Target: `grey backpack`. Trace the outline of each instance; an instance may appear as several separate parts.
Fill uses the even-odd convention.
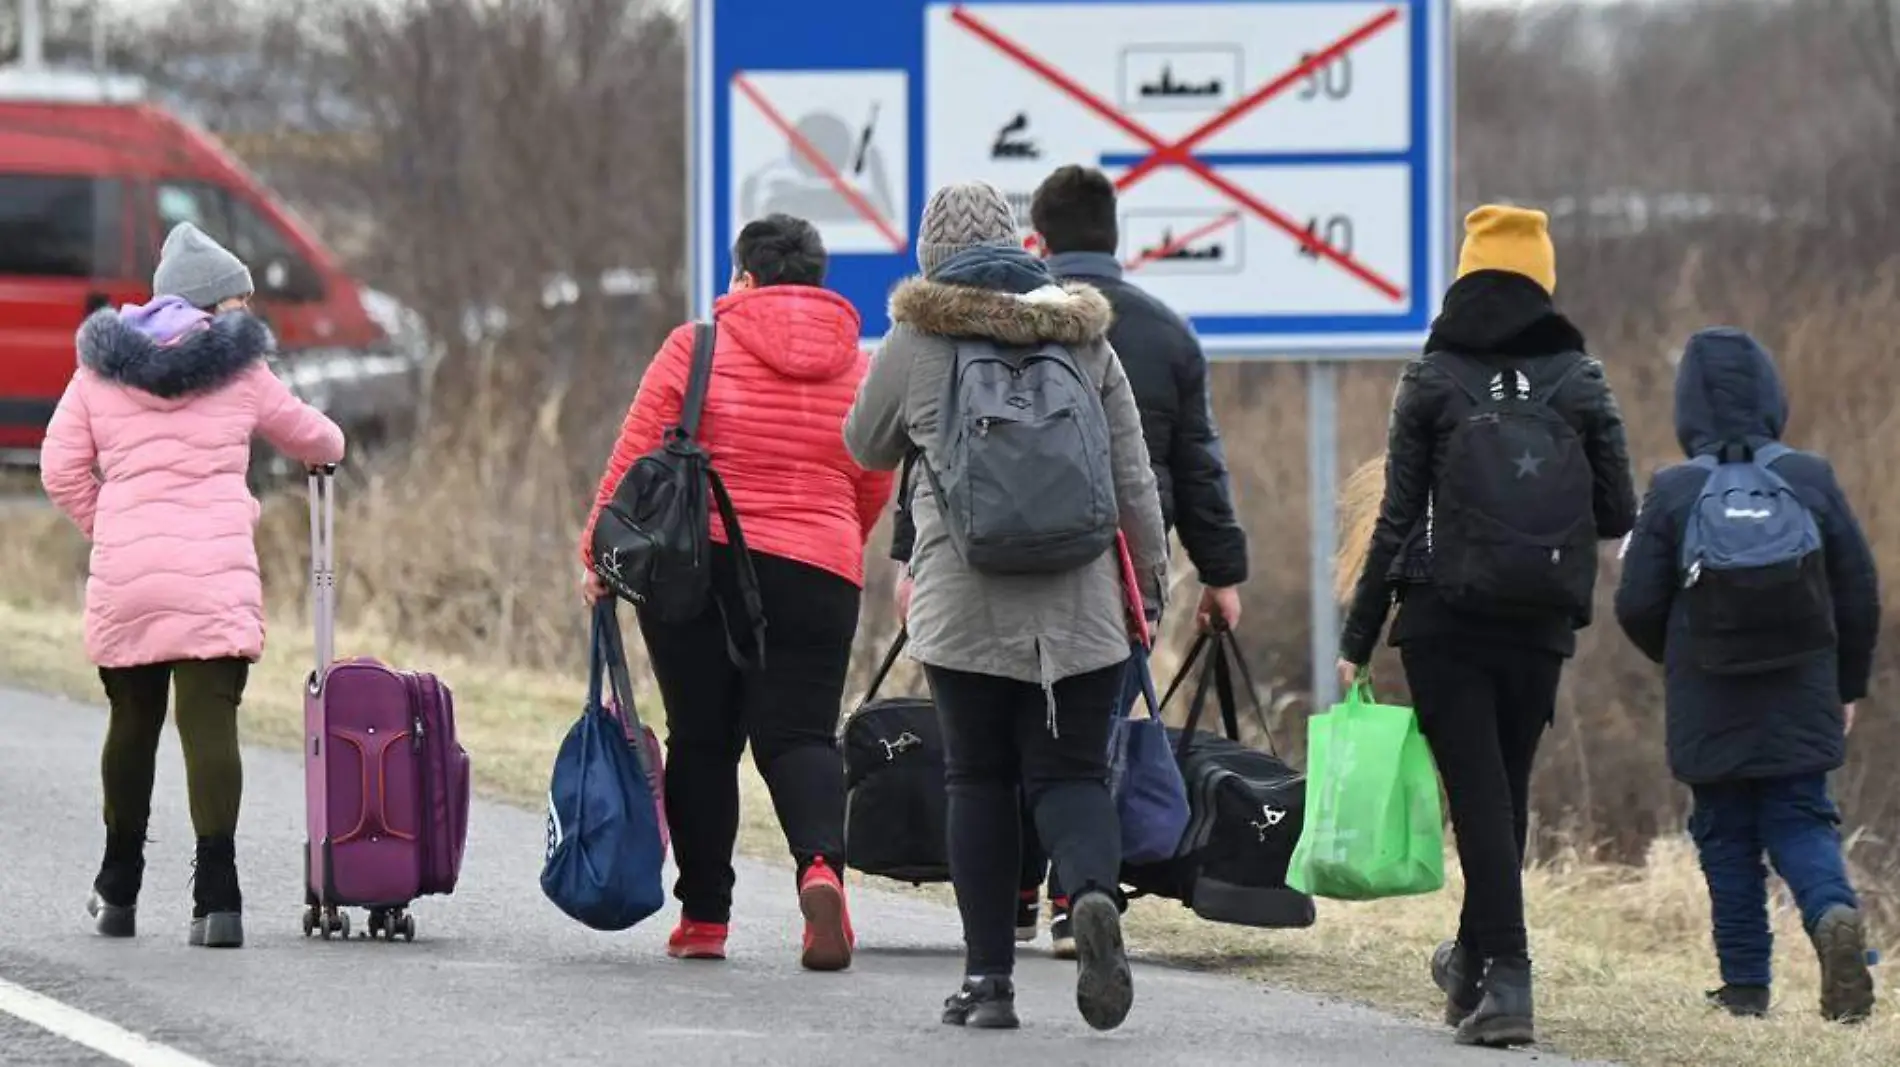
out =
[[[1744,444],[1725,446],[1720,455],[1702,454],[1691,459],[1692,465],[1711,472],[1694,503],[1683,532],[1680,561],[1687,619],[1687,646],[1694,665],[1712,674],[1751,674],[1780,669],[1833,650],[1838,640],[1821,531],[1814,515],[1771,464],[1794,451],[1776,441],[1751,450]]]
[[[1065,346],[1052,342],[1005,350],[983,339],[959,339],[940,413],[940,439],[935,461],[923,463],[954,548],[974,571],[1002,575],[1054,573],[1076,569],[1099,558],[1114,545],[1120,523],[1110,460],[1110,434],[1099,391]]]

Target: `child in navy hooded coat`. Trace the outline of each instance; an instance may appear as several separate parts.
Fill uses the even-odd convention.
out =
[[[1816,520],[1838,635],[1833,649],[1769,672],[1723,676],[1698,669],[1689,654],[1689,622],[1680,561],[1684,532],[1710,470],[1685,462],[1656,473],[1629,541],[1615,607],[1621,628],[1647,657],[1666,666],[1667,747],[1672,773],[1695,793],[1690,824],[1710,891],[1723,986],[1709,995],[1711,1003],[1738,1015],[1763,1015],[1769,1004],[1771,947],[1764,854],[1791,888],[1821,962],[1824,1017],[1855,1022],[1868,1016],[1875,1001],[1859,904],[1847,873],[1826,774],[1842,766],[1854,705],[1867,691],[1879,620],[1878,579],[1871,551],[1829,463],[1818,455],[1795,450],[1768,463]],[[1769,354],[1748,333],[1714,328],[1692,336],[1677,372],[1675,425],[1685,456],[1712,455],[1739,443],[1753,450],[1780,439],[1789,414],[1786,394]]]

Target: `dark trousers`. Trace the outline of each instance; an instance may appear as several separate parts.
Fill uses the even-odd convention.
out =
[[[188,660],[98,670],[111,708],[101,762],[104,820],[109,834],[143,840],[148,828],[158,747],[172,689],[176,687],[176,722],[184,758],[191,817],[197,837],[232,837],[236,833],[242,790],[242,765],[236,720],[251,664],[241,657],[210,660]]]
[[[1421,729],[1431,747],[1447,796],[1466,888],[1458,940],[1481,959],[1528,956],[1521,877],[1528,829],[1530,777],[1539,742],[1553,718],[1564,657],[1532,647],[1470,642],[1445,638],[1406,642],[1400,653]]]
[[[966,941],[967,975],[1002,976],[1013,973],[1015,913],[1022,855],[1022,812],[1025,800],[1062,883],[1078,893],[1099,889],[1119,900],[1120,830],[1108,787],[1107,741],[1126,668],[1116,665],[1055,683],[1056,730],[1049,729],[1048,695],[1041,686],[1010,679],[931,667],[926,671],[945,737],[948,796],[949,859]]]
[[[1052,869],[1036,828],[1034,811],[1025,798],[1022,807],[1022,842],[1020,868],[1019,895],[1023,901],[1038,898],[1046,879],[1048,888],[1048,898],[1060,906],[1066,906],[1066,896],[1061,879]],[[1140,675],[1133,657],[1125,665],[1123,688],[1117,712],[1123,714],[1140,698]]]
[[[1767,987],[1771,982],[1772,937],[1768,916],[1767,872],[1764,855],[1790,888],[1810,933],[1828,909],[1838,906],[1859,907],[1847,873],[1838,828],[1840,816],[1829,794],[1825,774],[1818,774],[1693,786],[1694,806],[1688,827],[1697,844],[1712,903],[1714,938],[1725,984]]]
[[[689,920],[720,924],[729,923],[735,874],[731,863],[739,824],[739,764],[748,741],[800,875],[819,857],[843,875],[844,776],[835,734],[862,594],[856,584],[821,569],[757,552],[753,556],[768,625],[763,669],[742,671],[729,660],[725,617],[716,604],[687,624],[666,624],[640,614],[641,629],[665,706],[667,730],[666,807],[678,871],[675,894]],[[733,605],[730,549],[714,545],[715,588]],[[743,628],[735,609],[734,626]]]

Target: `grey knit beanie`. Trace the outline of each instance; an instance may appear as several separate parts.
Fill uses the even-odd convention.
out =
[[[1006,195],[994,185],[983,180],[948,184],[935,191],[923,212],[917,249],[919,265],[928,276],[944,261],[959,252],[979,246],[1021,247],[1015,215]]]
[[[253,281],[249,270],[242,261],[190,222],[181,222],[170,231],[163,245],[153,281],[154,296],[179,296],[198,308],[210,308],[227,299],[246,296],[253,292]]]

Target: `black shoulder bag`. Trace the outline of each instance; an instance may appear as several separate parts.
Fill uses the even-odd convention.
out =
[[[757,576],[734,507],[722,480],[696,439],[710,381],[716,336],[714,324],[696,322],[693,360],[679,423],[668,431],[661,445],[636,461],[619,483],[611,500],[601,509],[591,541],[594,571],[615,595],[641,607],[662,622],[679,623],[699,617],[709,598],[717,604],[724,620],[729,656],[736,665],[754,668],[763,666],[765,621]],[[734,638],[727,604],[713,589],[709,519],[709,489],[727,535],[752,648],[744,653]]]

